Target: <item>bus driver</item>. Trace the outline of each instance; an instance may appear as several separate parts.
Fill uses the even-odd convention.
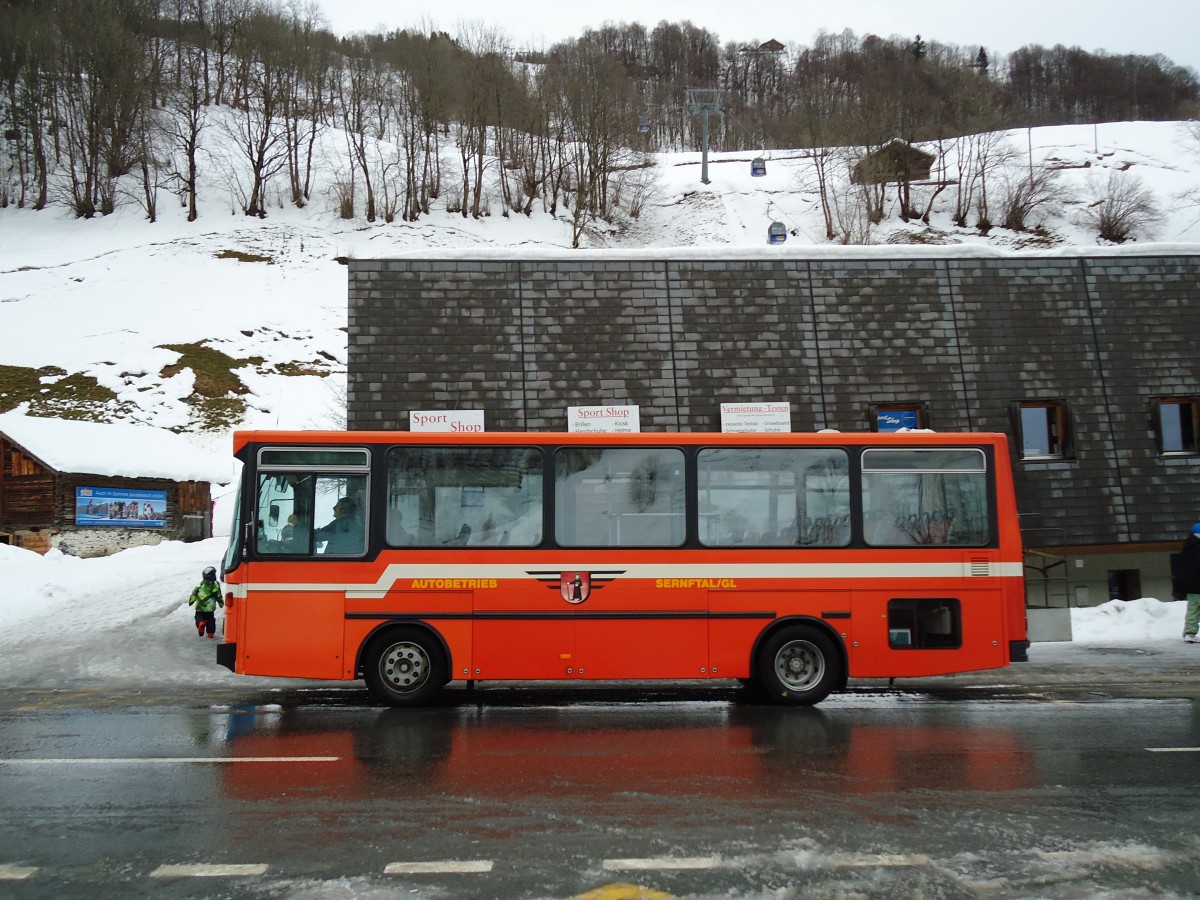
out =
[[[342,497],[336,503],[333,510],[334,519],[325,526],[315,529],[314,536],[318,542],[326,542],[322,552],[326,554],[357,554],[362,552],[364,544],[364,524],[359,514],[357,501],[350,497]]]

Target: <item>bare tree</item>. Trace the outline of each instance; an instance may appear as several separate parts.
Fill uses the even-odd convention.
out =
[[[867,185],[856,185],[852,183],[851,173],[860,156],[856,151],[845,149],[837,152],[835,156],[838,174],[829,180],[827,189],[834,222],[835,238],[843,245],[870,245],[872,229],[878,220],[874,218],[871,198],[866,190]]]
[[[556,126],[561,136],[572,199],[572,246],[578,247],[584,228],[597,219],[607,219],[611,216],[612,187],[620,166],[629,164],[628,138],[631,130],[633,93],[622,67],[595,45],[582,42],[561,48],[555,63],[546,73],[558,98]]]
[[[286,166],[288,155],[287,135],[283,120],[284,98],[286,87],[286,30],[280,16],[272,9],[264,4],[243,20],[237,35],[238,84],[242,92],[240,113],[227,128],[240,154],[249,167],[250,184],[248,189],[241,185],[241,202],[244,213],[249,216],[266,217],[266,192],[269,181]]]
[[[367,222],[374,222],[377,216],[374,178],[378,168],[379,154],[378,142],[385,136],[387,125],[383,111],[382,99],[384,75],[383,69],[366,53],[365,47],[359,46],[355,54],[348,59],[341,77],[334,81],[334,97],[350,156],[361,177],[365,192]]]
[[[1138,236],[1149,236],[1163,217],[1153,193],[1137,176],[1125,171],[1112,171],[1103,184],[1090,180],[1089,188],[1094,198],[1092,204],[1083,213],[1085,222],[1096,228],[1099,238],[1116,243],[1122,243]]]
[[[51,120],[58,59],[53,23],[29,4],[8,9],[5,27],[0,29],[0,74],[3,78],[6,101],[3,124],[5,139],[0,153],[8,171],[16,170],[16,204],[23,207],[28,204],[38,211],[47,205],[49,193],[49,153],[46,124]],[[3,203],[10,202],[7,192]]]
[[[1027,175],[1023,172],[1018,176],[1009,176],[1004,182],[1000,201],[1003,227],[1015,231],[1024,231],[1028,226],[1030,217],[1037,212],[1049,213],[1055,210],[1061,202],[1064,195],[1059,179],[1060,171],[1048,167],[1043,164],[1033,168]]]
[[[329,34],[319,29],[323,17],[315,2],[295,2],[289,11],[290,26],[281,111],[287,149],[287,168],[293,204],[302,209],[310,197],[314,149],[318,138],[325,127],[325,97],[330,80],[331,60],[331,40]]]
[[[135,0],[60,0],[59,12],[60,48],[60,106],[68,165],[70,202],[77,216],[87,218],[112,212],[115,207],[116,179],[136,165],[139,148],[135,133],[145,95],[144,58],[145,23]]]
[[[186,204],[188,222],[195,221],[198,216],[197,212],[200,137],[207,123],[207,107],[205,103],[204,56],[201,50],[194,46],[180,46],[181,65],[179,84],[168,92],[163,127],[172,152],[173,164],[168,176],[175,181],[177,191]]]

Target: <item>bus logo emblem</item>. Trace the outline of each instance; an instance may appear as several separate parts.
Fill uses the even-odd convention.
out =
[[[591,587],[590,582],[590,573],[584,572],[562,572],[560,576],[560,593],[565,601],[572,604],[579,604],[587,600],[590,594]]]

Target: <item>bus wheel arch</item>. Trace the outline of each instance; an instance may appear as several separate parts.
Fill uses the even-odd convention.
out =
[[[810,617],[792,617],[775,622],[761,633],[756,642],[751,656],[751,673],[760,690],[773,702],[785,705],[816,705],[831,693],[845,689],[848,676],[848,661],[842,637],[824,622]]]
[[[389,622],[375,629],[364,641],[360,650],[357,669],[366,683],[369,692],[374,699],[389,706],[417,706],[427,704],[450,680],[450,654],[442,636],[425,624],[406,622]]]

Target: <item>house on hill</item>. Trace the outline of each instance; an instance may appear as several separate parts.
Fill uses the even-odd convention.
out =
[[[196,541],[212,536],[211,484],[231,481],[231,462],[218,454],[206,453],[170,431],[126,424],[104,424],[28,416],[17,412],[0,413],[0,541],[43,553],[55,548],[67,554],[84,557],[104,556],[130,547],[170,540]]]
[[[851,180],[853,184],[879,184],[896,182],[905,184],[929,179],[935,155],[924,152],[898,137],[882,147],[865,155],[852,169]]]

